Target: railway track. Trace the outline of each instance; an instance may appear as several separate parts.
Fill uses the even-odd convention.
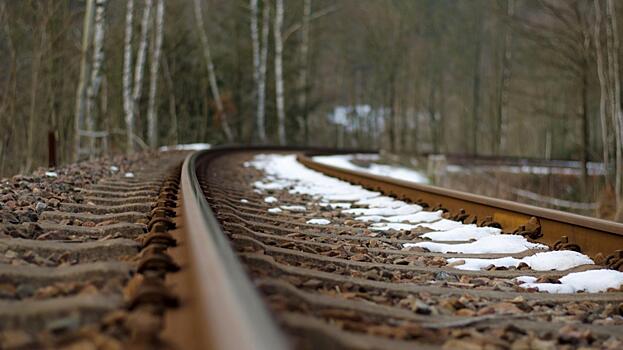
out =
[[[0,348],[173,348],[283,349],[288,348],[415,348],[478,349],[623,348],[623,292],[618,284],[597,293],[573,293],[578,287],[562,276],[600,270],[616,274],[622,269],[623,225],[402,182],[322,165],[301,150],[224,148],[196,153],[167,152],[116,165],[105,161],[85,182],[63,177],[17,178],[3,185],[2,194],[20,198],[0,197],[2,220],[0,226],[0,338]],[[460,248],[476,242],[474,232],[488,239],[518,238],[526,249],[510,252],[492,249],[460,252]],[[529,260],[534,254],[548,252],[572,257],[575,263],[564,269],[542,271],[543,259]],[[80,166],[77,179],[95,171],[87,165]],[[50,194],[32,190],[55,181]],[[446,236],[449,231],[468,235],[459,240]],[[542,292],[539,288],[566,291],[562,294]],[[37,193],[33,198],[23,196],[28,191]],[[46,208],[36,205],[44,197]],[[335,177],[329,178],[310,169]]]

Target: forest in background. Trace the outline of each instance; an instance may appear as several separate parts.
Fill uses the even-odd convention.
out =
[[[614,0],[290,0],[0,0],[0,177],[48,165],[48,137],[53,134],[60,164],[108,153],[118,153],[170,144],[196,142],[254,144],[260,143],[375,148],[396,154],[453,153],[514,156],[603,162],[607,170],[603,185],[621,202],[623,117],[621,112],[619,22],[622,6]],[[579,185],[586,182],[586,171]]]

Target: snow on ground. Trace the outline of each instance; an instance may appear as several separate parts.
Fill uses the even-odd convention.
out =
[[[240,202],[243,203],[248,203],[250,202],[246,199],[241,199]]]
[[[306,207],[299,205],[282,205],[280,208],[284,210],[286,210],[296,212],[304,212],[306,211]]]
[[[264,198],[264,202],[269,203],[273,203],[278,201],[278,199],[273,196],[269,196]]]
[[[367,215],[361,216],[356,218],[356,220],[367,222],[375,222],[377,223],[382,221],[396,223],[409,223],[414,224],[429,223],[441,220],[442,211],[429,212],[427,211],[421,211],[414,214],[400,215],[387,216],[377,215]],[[417,227],[419,225],[412,225],[408,228],[405,225],[405,229],[410,229]],[[378,225],[378,227],[382,227],[382,225]]]
[[[595,263],[588,256],[574,251],[550,251],[539,253],[519,259],[511,257],[507,257],[496,259],[455,258],[448,259],[448,264],[457,263],[462,260],[465,264],[453,266],[462,270],[480,270],[492,265],[499,267],[518,267],[520,263],[525,263],[532,269],[537,271],[566,270],[583,265],[590,265]]]
[[[326,225],[330,224],[330,220],[324,219],[311,219],[306,222],[308,224],[322,225]]]
[[[56,172],[48,171],[46,173],[45,171],[45,176],[50,177],[58,177],[58,174]]]
[[[125,178],[133,178],[135,177],[134,173],[130,172],[126,172],[124,175]]]
[[[447,231],[434,231],[421,235],[421,237],[430,239],[434,241],[467,241],[500,234],[501,230],[497,228],[489,227],[478,227],[475,225],[464,225],[464,226],[455,228]]]
[[[170,146],[163,146],[159,148],[159,151],[165,151],[184,150],[196,150],[194,151],[209,149],[211,148],[211,145],[206,143],[195,143],[191,144],[181,144]]]
[[[348,155],[314,156],[313,160],[324,164],[351,170],[355,170],[382,176],[386,176],[401,180],[419,183],[429,183],[428,178],[420,172],[400,166],[392,166],[374,163],[370,163],[368,167],[359,166],[351,162],[356,158],[370,160],[374,160],[378,159],[378,156],[372,159],[369,158],[367,154],[352,154]]]
[[[425,248],[432,252],[436,252],[447,253],[451,252],[455,253],[478,254],[514,253],[518,253],[533,249],[547,249],[547,246],[536,243],[532,243],[522,236],[516,235],[496,235],[492,236],[485,236],[473,242],[467,243],[452,244],[432,242],[407,243],[403,245],[405,248],[416,247]]]
[[[113,172],[118,172],[119,170],[119,168],[118,167],[113,165],[114,166],[110,166],[110,170]]]
[[[442,218],[442,211],[424,211],[420,206],[406,203],[325,175],[307,168],[296,161],[296,155],[263,154],[244,164],[248,167],[253,167],[265,172],[266,176],[263,180],[254,182],[255,192],[262,194],[265,190],[284,189],[292,193],[309,195],[320,201],[320,205],[343,209],[344,213],[353,215],[356,220],[369,223],[369,229],[375,231],[398,230],[411,230],[418,227],[423,227],[433,230],[420,236],[431,241],[404,244],[403,248],[418,247],[425,248],[432,252],[474,254],[511,254],[534,250],[536,254],[519,259],[511,257],[505,257],[497,259],[478,259],[466,258],[448,259],[448,263],[456,263],[455,268],[466,270],[480,270],[490,265],[510,267],[525,263],[536,271],[565,270],[581,265],[593,264],[593,260],[582,254],[570,251],[546,251],[548,247],[544,245],[530,242],[522,236],[502,234],[499,229],[465,224]],[[524,287],[554,293],[574,293],[579,291],[596,292],[604,291],[610,288],[618,288],[623,282],[623,273],[612,270],[593,270],[577,273],[570,273],[560,279],[561,284],[543,283],[536,283],[536,278],[525,276],[516,279]],[[279,207],[267,209],[271,213],[279,213],[284,210],[293,211],[306,211],[305,205],[283,205]],[[322,225],[331,223],[325,219],[310,219],[306,223]],[[367,208],[351,208],[353,203]],[[447,241],[463,242],[461,243],[443,243]]]
[[[570,273],[559,279],[560,283],[536,283],[536,278],[529,276],[522,276],[515,279],[521,283],[520,286],[524,288],[535,288],[540,291],[551,293],[567,293],[586,292],[593,293],[604,292],[611,288],[620,288],[623,284],[623,272],[606,269],[600,269],[596,270],[591,270],[580,272]]]

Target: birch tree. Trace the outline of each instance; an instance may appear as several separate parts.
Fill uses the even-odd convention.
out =
[[[127,151],[130,155],[134,150],[134,144],[133,140],[134,130],[134,111],[132,95],[132,43],[134,0],[127,0],[126,7],[126,21],[124,45],[124,52],[123,75],[122,81],[123,83],[123,100],[126,128],[127,146]]]
[[[142,91],[144,74],[144,70],[147,52],[148,38],[151,26],[150,25],[150,21],[152,13],[153,4],[153,0],[145,0],[141,22],[141,31],[139,39],[137,55],[134,73],[133,93],[132,97],[133,117],[135,120],[140,114],[140,100],[142,95]],[[136,138],[136,134],[132,135],[133,139]]]
[[[512,70],[511,72],[512,54],[512,31],[507,25],[503,43],[502,62],[498,108],[497,142],[495,155],[505,151],[507,141],[506,138],[508,118],[508,108],[509,92]],[[511,19],[514,15],[514,0],[506,0],[506,6],[507,18]]]
[[[265,92],[266,70],[268,47],[268,42],[270,15],[270,0],[264,0],[261,37],[261,43],[260,40],[258,18],[258,0],[250,0],[251,16],[251,32],[253,56],[254,73],[254,77],[256,97],[256,118],[257,138],[262,143],[266,142],[265,119]]]
[[[275,15],[273,33],[274,31],[275,59],[274,57],[275,73],[275,82],[276,102],[278,122],[278,136],[280,145],[286,145],[285,114],[284,87],[283,76],[283,65],[282,61],[283,49],[282,30],[284,11],[283,0],[275,0]]]
[[[101,70],[104,59],[103,43],[105,34],[105,20],[106,0],[96,0],[95,5],[95,17],[93,39],[93,63],[91,73],[90,83],[87,89],[86,120],[87,128],[89,132],[93,132],[95,127],[95,121],[97,116],[96,111],[96,105],[95,101],[99,94],[102,79],[101,74]],[[93,155],[95,142],[95,138],[89,134],[89,154]]]
[[[301,37],[300,50],[299,54],[300,66],[298,81],[298,89],[299,93],[298,98],[298,107],[299,115],[298,119],[304,131],[304,136],[305,144],[309,144],[309,124],[307,110],[307,92],[308,62],[309,40],[310,21],[312,0],[304,0],[303,16],[302,20]]]
[[[154,44],[150,61],[150,83],[148,109],[148,141],[151,148],[157,147],[158,143],[158,132],[157,134],[158,119],[156,105],[156,100],[157,86],[159,67],[163,37],[164,21],[164,0],[157,0],[155,23],[155,33]]]
[[[200,0],[194,0],[195,9],[194,9],[197,28],[203,50],[203,54],[208,71],[209,84],[215,103],[218,117],[220,120],[222,129],[227,141],[230,142],[233,140],[233,135],[229,126],[227,116],[223,106],[217,82],[215,69],[212,61],[209,43],[207,35],[205,31],[202,10]]]
[[[74,160],[77,161],[80,155],[80,132],[85,118],[86,102],[86,82],[90,66],[87,56],[90,43],[92,24],[94,0],[87,0],[84,18],[82,38],[81,53],[80,73],[76,95],[76,103],[74,121],[74,135],[75,139],[74,144]]]
[[[618,29],[615,8],[613,0],[607,0],[606,13],[607,18],[606,29],[608,48],[607,52],[608,56],[611,86],[611,102],[612,124],[614,129],[615,139],[615,187],[617,210],[616,219],[623,217],[623,187],[623,153],[623,117],[621,107],[621,98],[619,62],[619,46]]]
[[[606,79],[604,69],[604,59],[601,44],[601,26],[602,20],[600,0],[594,0],[595,15],[594,34],[595,53],[598,77],[600,88],[600,119],[602,138],[603,165],[606,170],[605,182],[608,187],[609,183],[609,177],[608,173],[609,165],[609,150],[608,133],[607,110],[607,98],[608,92]]]

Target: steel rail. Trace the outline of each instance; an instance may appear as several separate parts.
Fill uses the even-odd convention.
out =
[[[198,296],[196,312],[201,319],[203,332],[197,336],[203,338],[202,345],[217,349],[285,349],[289,347],[286,338],[272,317],[253,284],[247,276],[221,228],[204,195],[197,177],[197,172],[201,164],[224,150],[217,149],[193,153],[186,158],[183,165],[181,177],[181,187],[183,199],[185,228],[190,258],[190,263],[196,290],[193,292]]]
[[[452,213],[458,213],[462,209],[472,216],[476,216],[481,219],[490,216],[495,221],[501,224],[504,231],[512,231],[521,225],[526,224],[531,217],[535,217],[540,221],[542,237],[538,241],[553,245],[563,236],[567,236],[570,243],[578,244],[586,255],[594,257],[601,253],[605,256],[612,254],[617,250],[623,249],[623,224],[615,222],[544,208],[453,190],[385,177],[354,170],[349,170],[313,161],[312,156],[325,153],[308,152],[297,155],[298,161],[310,168],[328,175],[403,199],[414,201],[422,201],[432,206],[441,205]]]

